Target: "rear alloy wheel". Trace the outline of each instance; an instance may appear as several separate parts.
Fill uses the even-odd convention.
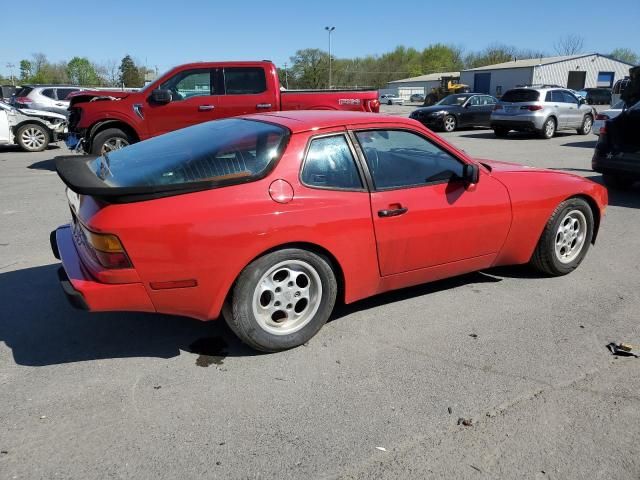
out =
[[[31,152],[39,152],[45,150],[49,143],[49,133],[44,126],[37,124],[27,124],[19,128],[17,132],[16,139],[20,147],[26,151]]]
[[[98,133],[93,139],[91,146],[91,153],[95,155],[103,155],[112,151],[118,150],[129,145],[133,142],[125,132],[117,128],[109,128]]]
[[[607,174],[603,174],[603,181],[608,188],[616,189],[620,189],[622,190],[631,188],[634,182],[634,179],[626,177],[619,175]]]
[[[578,198],[571,198],[559,204],[548,221],[531,260],[531,264],[539,271],[552,276],[564,275],[574,270],[582,261],[587,252],[593,236],[594,226],[593,213],[589,205],[585,200]]]
[[[581,128],[577,129],[578,134],[583,135],[587,135],[592,132],[591,131],[593,126],[593,119],[591,115],[585,115]]]
[[[387,103],[387,105],[392,105],[392,101],[390,99]]]
[[[268,254],[256,260],[246,267],[240,275],[233,290],[231,302],[225,305],[224,316],[229,326],[243,342],[258,350],[272,352],[283,350],[299,346],[311,339],[326,322],[333,308],[337,293],[337,282],[329,261],[323,257],[305,250],[295,249],[285,249]]]
[[[509,130],[506,128],[499,128],[497,127],[493,129],[493,130],[496,137],[503,138],[508,136]]]
[[[543,125],[542,129],[540,132],[541,137],[545,139],[550,139],[555,135],[556,127],[556,123],[554,118],[548,118]]]
[[[443,120],[443,127],[444,131],[448,132],[452,132],[455,131],[457,124],[456,118],[455,117],[451,115],[447,115]]]

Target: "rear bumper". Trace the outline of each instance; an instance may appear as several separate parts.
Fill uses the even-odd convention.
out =
[[[517,120],[495,119],[491,119],[490,124],[491,128],[506,128],[511,130],[532,131],[541,129],[541,126],[538,127],[536,121],[527,119],[528,120]]]
[[[640,179],[640,155],[615,155],[610,158],[607,157],[607,155],[595,150],[592,160],[592,169],[597,172],[607,174],[626,176],[630,178]]]
[[[119,284],[107,284],[96,281],[86,270],[82,264],[74,243],[71,229],[68,225],[59,228],[51,233],[50,240],[52,251],[55,257],[61,260],[62,266],[58,273],[61,286],[68,300],[74,307],[92,311],[132,311],[157,312],[143,284],[139,282]]]

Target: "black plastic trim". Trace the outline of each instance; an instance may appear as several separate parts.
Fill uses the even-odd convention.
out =
[[[50,244],[54,257],[59,260],[61,259],[57,242],[56,236],[57,230],[54,230],[50,232]]]
[[[57,272],[59,278],[60,284],[67,299],[72,306],[77,309],[89,311],[89,308],[82,294],[73,287],[63,267],[60,267]]]

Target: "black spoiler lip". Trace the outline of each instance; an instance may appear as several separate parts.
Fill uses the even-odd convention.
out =
[[[79,194],[91,196],[99,199],[106,203],[130,203],[196,192],[227,185],[242,183],[255,180],[253,177],[246,180],[222,181],[214,181],[210,180],[178,184],[140,186],[130,187],[113,187],[102,181],[89,167],[88,163],[100,156],[95,155],[89,156],[71,155],[73,156],[59,156],[54,158],[57,173],[65,185],[71,190]]]

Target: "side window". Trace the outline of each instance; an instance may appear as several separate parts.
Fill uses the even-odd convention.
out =
[[[421,136],[406,131],[386,130],[357,131],[356,136],[365,154],[366,161],[372,176],[376,189],[385,189],[424,185],[436,182],[445,182],[457,177],[461,177],[463,172],[463,163],[448,153]]]
[[[351,151],[344,135],[337,135],[328,137],[316,138],[311,143],[305,159],[301,176],[302,182],[308,186],[324,188],[355,189],[362,189],[362,183]]]
[[[198,69],[196,70],[189,70],[181,72],[175,75],[160,86],[161,89],[169,89],[172,93],[172,101],[180,101],[193,97],[204,96],[209,96],[215,94],[211,79],[212,75],[210,69]]]
[[[486,105],[493,105],[497,103],[497,101],[494,97],[490,96],[484,96],[483,99],[483,104]]]
[[[257,67],[233,67],[224,69],[225,89],[226,94],[257,94],[266,91],[266,79],[264,69]]]
[[[481,97],[479,96],[472,96],[469,101],[469,105],[474,106],[482,105],[481,104]]]
[[[551,102],[564,103],[565,101],[561,91],[555,90],[554,89],[551,93]]]
[[[570,93],[565,91],[563,91],[561,92],[564,98],[564,102],[567,103],[578,104],[578,100]]]
[[[51,99],[56,99],[55,95],[54,90],[50,88],[51,89],[46,89],[42,90],[41,94],[46,97],[50,98]]]
[[[70,93],[78,91],[78,89],[70,88],[58,88],[56,92],[58,101],[59,100],[66,100],[68,96]]]

